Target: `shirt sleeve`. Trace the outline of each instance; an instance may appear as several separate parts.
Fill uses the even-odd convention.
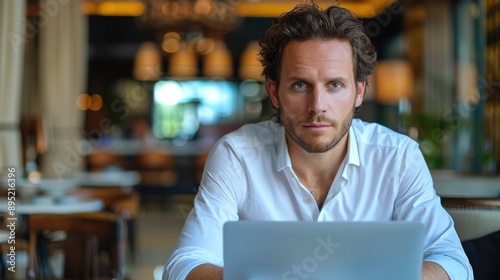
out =
[[[194,201],[194,207],[189,215],[181,232],[177,245],[166,264],[163,273],[163,279],[185,279],[189,272],[198,265],[208,263],[223,267],[223,260],[222,256],[223,228],[224,222],[238,220],[238,200],[246,183],[242,171],[241,164],[228,142],[220,141],[215,145],[207,159],[199,190]]]
[[[448,274],[451,280],[474,280],[472,268],[462,246],[458,236],[454,228],[454,224],[451,217],[442,206],[440,198],[436,193],[433,184],[432,177],[422,154],[415,143],[413,147],[405,151],[400,157],[401,163],[399,172],[396,176],[399,180],[399,185],[398,196],[395,206],[394,219],[399,220],[419,221],[425,225],[426,236],[424,242],[424,261],[431,261],[441,266]]]

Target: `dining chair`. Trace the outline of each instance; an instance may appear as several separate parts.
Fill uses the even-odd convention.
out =
[[[15,251],[18,257],[22,252],[24,253],[28,251],[28,234],[26,231],[25,218],[22,216],[16,217],[15,224],[15,228],[13,233],[11,228],[7,226],[12,222],[8,219],[13,217],[6,213],[0,213],[0,262],[1,260],[0,269],[0,279],[8,279],[7,276],[12,275],[12,271],[8,271],[7,260],[8,262],[8,254],[11,250],[11,246],[15,245]],[[13,236],[15,237],[12,241],[8,238]],[[16,244],[10,243],[14,240]]]
[[[6,230],[2,229],[0,229],[0,279],[5,279],[6,277],[7,269],[7,265],[6,265],[8,260],[6,257],[4,260],[4,256],[8,256],[7,255],[9,251],[7,244],[8,245],[9,236],[10,232]],[[6,249],[4,249],[4,245],[6,245]]]
[[[126,159],[121,155],[114,153],[106,151],[97,151],[92,153],[87,156],[87,167],[89,171],[103,171],[107,169],[113,168],[122,169],[126,170],[128,168]]]
[[[128,246],[131,256],[135,258],[136,244],[136,221],[139,210],[140,202],[140,196],[137,191],[131,188],[126,188],[119,186],[87,186],[83,185],[71,191],[72,194],[84,199],[98,199],[102,201],[104,205],[103,210],[112,213],[119,215],[124,220],[125,226],[125,233]]]
[[[460,239],[463,241],[469,240],[481,237],[490,233],[500,230],[500,198],[481,199],[473,198],[452,198],[442,197],[442,204],[453,219],[455,224],[455,228]]]
[[[174,187],[178,182],[178,176],[176,159],[174,156],[166,154],[161,151],[155,151],[151,150],[141,154],[137,158],[137,168],[141,176],[141,186],[164,187]]]
[[[48,263],[49,250],[61,248],[64,254],[64,260],[63,279],[67,280],[74,279],[123,279],[125,270],[125,254],[123,248],[123,219],[118,215],[106,212],[91,212],[87,213],[65,214],[34,214],[29,217],[29,248],[28,279],[54,279]],[[62,241],[56,242],[57,248],[53,249],[49,235],[54,232],[63,232],[67,235]]]

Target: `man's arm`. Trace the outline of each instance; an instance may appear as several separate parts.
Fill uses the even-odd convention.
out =
[[[425,261],[424,260],[423,265],[421,279],[424,280],[450,280],[449,276],[448,275],[442,267],[433,262]]]
[[[194,268],[187,276],[186,280],[201,280],[199,279],[208,280],[222,280],[223,273],[223,269],[221,267],[210,264],[203,264]],[[423,262],[422,276],[422,280],[450,280],[447,273],[438,265],[432,262]]]
[[[203,264],[196,267],[190,272],[186,278],[186,280],[222,280],[223,278],[223,271],[222,267],[217,266],[210,264]]]
[[[222,280],[223,273],[223,269],[221,267],[209,264],[203,264],[193,269],[187,276],[186,280],[201,280],[199,279],[208,280]],[[422,276],[422,280],[450,280],[448,274],[438,265],[432,262],[423,262]]]
[[[454,228],[453,219],[441,204],[440,198],[433,187],[432,176],[423,155],[419,149],[407,149],[401,156],[401,166],[399,172],[399,183],[398,197],[395,204],[394,220],[408,220],[420,222],[425,225],[424,250],[424,263],[422,269],[422,275],[421,279],[462,279],[473,280],[473,270],[463,249],[458,236]]]
[[[238,205],[241,198],[245,196],[244,191],[247,184],[240,160],[229,143],[221,140],[213,146],[205,165],[204,174],[201,180],[199,189],[194,201],[194,206],[185,223],[180,235],[176,246],[166,263],[163,275],[165,280],[203,279],[222,279],[222,269],[219,267],[218,278],[207,278],[214,269],[206,271],[200,269],[206,268],[205,263],[223,267],[223,226],[225,222],[238,220]]]

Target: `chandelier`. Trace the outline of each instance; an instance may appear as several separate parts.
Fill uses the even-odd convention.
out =
[[[200,31],[204,33],[210,33],[223,34],[237,27],[241,21],[236,11],[236,5],[239,0],[142,0],[145,8],[143,15],[138,20],[141,25],[163,32],[173,31],[180,32],[185,32]]]

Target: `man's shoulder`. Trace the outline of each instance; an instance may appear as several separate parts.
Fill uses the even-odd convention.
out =
[[[387,127],[377,123],[372,123],[363,121],[359,119],[354,119],[351,127],[354,134],[358,143],[370,145],[398,147],[412,145],[418,145],[413,139],[408,136],[401,133],[395,131]]]
[[[283,133],[282,126],[275,122],[268,120],[255,123],[248,123],[241,126],[240,128],[225,135],[221,139],[222,142],[228,142],[235,146],[246,146],[246,147],[250,146],[254,147],[263,145],[267,145],[275,143],[279,140],[280,135]]]

